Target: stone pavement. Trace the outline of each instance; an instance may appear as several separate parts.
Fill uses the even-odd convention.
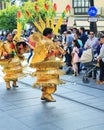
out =
[[[2,81],[0,84],[0,130],[104,130],[104,85],[96,85],[95,81],[91,79],[89,84],[86,84],[82,82],[82,75],[77,77],[75,77],[72,75],[65,75],[61,77],[61,79],[66,80],[66,84],[60,85],[57,88],[57,90],[53,96],[58,101],[51,103],[53,102],[49,102],[41,101],[40,99],[41,93],[40,88],[32,88],[32,85],[36,79],[29,76],[22,79],[20,79],[18,83],[20,87],[15,89],[16,88],[11,88],[11,90],[6,90],[5,85],[6,84]]]

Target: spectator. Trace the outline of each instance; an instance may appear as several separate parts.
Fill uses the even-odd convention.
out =
[[[95,55],[98,44],[98,38],[96,37],[95,36],[94,32],[90,31],[89,36],[89,37],[85,43],[84,48],[86,49],[90,49],[91,48]]]
[[[72,54],[72,62],[74,71],[74,75],[77,76],[79,74],[80,70],[80,59],[78,55],[80,46],[77,40],[73,40],[73,43],[72,41],[74,48],[73,46],[73,50],[71,54]]]
[[[62,35],[62,44],[66,44],[67,31],[64,31]]]
[[[94,58],[96,59],[99,54],[100,54],[100,50],[102,46],[102,44],[100,38],[98,40],[98,45],[96,49],[96,54],[95,52]],[[96,79],[97,70],[99,67],[99,63],[97,63],[96,68],[92,71],[94,72],[93,77],[93,79]]]
[[[80,35],[80,37],[79,37],[83,44],[84,47],[86,40],[87,42],[88,37],[86,33],[85,32],[85,28],[84,27],[80,27],[79,31]]]
[[[66,51],[67,52],[65,58],[66,56],[66,61],[65,61],[68,66],[72,66],[71,62],[72,58],[71,54],[72,50],[72,42],[74,39],[70,30],[68,31],[67,32],[66,42],[67,46]]]
[[[93,57],[94,59],[94,54],[95,56],[97,49],[98,44],[99,46],[98,42],[98,38],[96,37],[95,36],[94,32],[92,31],[89,32],[89,37],[85,43],[84,48],[87,49],[91,49],[93,53]],[[92,71],[94,72],[93,79],[96,79],[96,69]],[[88,77],[92,77],[92,72],[90,72],[88,76]]]
[[[14,39],[14,37],[15,37],[17,33],[17,29],[14,29],[12,33]]]
[[[74,34],[74,39],[77,40],[80,46],[81,49],[83,47],[83,43],[82,42],[79,38],[78,34]]]
[[[98,45],[96,49],[96,55],[98,56],[100,52],[100,50],[102,46],[102,44],[100,38],[98,40]]]
[[[99,62],[100,68],[100,73],[99,80],[95,83],[99,84],[103,84],[104,76],[104,36],[102,36],[100,40],[102,44],[102,46],[100,50],[100,54],[98,55],[97,60]]]

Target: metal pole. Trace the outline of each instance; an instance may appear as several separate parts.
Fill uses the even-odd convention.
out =
[[[96,35],[97,31],[97,27],[96,22],[90,22],[90,30],[94,32]],[[90,0],[90,6],[94,6],[94,0]]]
[[[94,0],[90,0],[90,5],[93,6],[94,6]]]

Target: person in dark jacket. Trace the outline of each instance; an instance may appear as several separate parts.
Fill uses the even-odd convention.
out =
[[[86,40],[87,42],[88,36],[85,32],[85,28],[84,27],[80,27],[79,31],[80,35],[80,37],[79,37],[83,44],[84,47]]]
[[[104,37],[103,35],[100,39],[102,46],[100,50],[100,52],[98,56],[97,55],[97,60],[99,63],[100,69],[100,73],[99,80],[95,83],[99,84],[103,84],[104,82]]]

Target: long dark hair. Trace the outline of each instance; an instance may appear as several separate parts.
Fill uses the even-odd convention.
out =
[[[74,44],[75,42],[74,46],[78,48],[80,48],[80,44],[79,46],[78,40],[73,40]]]

